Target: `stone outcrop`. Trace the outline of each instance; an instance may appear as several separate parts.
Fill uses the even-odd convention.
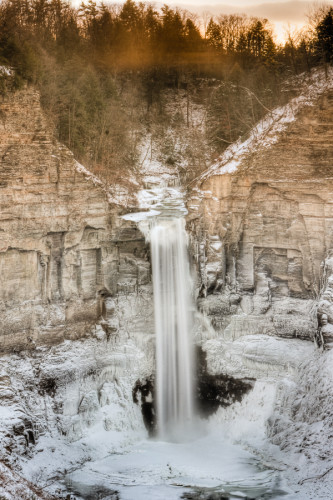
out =
[[[40,108],[39,94],[30,87],[5,97],[1,103],[0,144],[1,163],[0,176],[0,275],[1,279],[0,296],[0,351],[5,352],[23,349],[33,349],[38,345],[51,345],[66,339],[77,339],[87,334],[94,323],[103,316],[114,314],[114,309],[109,298],[118,294],[140,293],[140,287],[150,282],[150,265],[147,259],[147,250],[144,238],[133,223],[126,222],[119,218],[123,208],[109,202],[107,194],[102,185],[94,185],[80,169],[71,152],[53,139]],[[109,333],[118,329],[114,321],[114,327],[109,326]]]
[[[238,146],[239,153],[226,153],[227,163],[219,169],[214,168],[200,179],[190,192],[188,224],[192,237],[193,252],[199,273],[199,307],[209,315],[215,327],[227,339],[235,339],[244,335],[261,334],[311,339],[317,327],[316,305],[322,286],[323,262],[333,246],[333,141],[332,124],[333,102],[333,77],[330,72],[326,86],[294,111],[295,119],[280,117],[283,126],[272,136],[273,122],[265,137],[258,126],[258,139],[252,137]],[[320,74],[317,79],[325,76]]]
[[[88,428],[98,424],[101,432],[141,429],[142,423],[139,407],[132,401],[132,388],[137,380],[151,375],[153,368],[153,320],[151,275],[148,245],[135,223],[121,218],[126,208],[109,200],[115,198],[98,179],[77,163],[69,150],[54,140],[40,108],[39,95],[33,88],[28,87],[5,97],[0,105],[0,282],[0,406],[4,408],[0,416],[0,460],[12,465],[19,456],[32,456],[43,438],[55,436],[59,443],[76,441],[89,435]],[[67,459],[61,445],[53,467],[63,466]],[[83,446],[81,459],[86,460]],[[108,446],[112,448],[112,440],[108,440]]]

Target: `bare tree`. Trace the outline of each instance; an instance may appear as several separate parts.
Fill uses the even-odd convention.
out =
[[[317,1],[312,4],[309,5],[308,10],[306,16],[308,20],[308,28],[311,34],[314,35],[316,31],[316,28],[319,23],[325,16],[330,7],[329,3],[323,2],[317,2]]]

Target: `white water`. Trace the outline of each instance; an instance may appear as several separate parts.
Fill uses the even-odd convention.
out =
[[[168,218],[157,221],[151,232],[151,241],[154,295],[156,335],[156,389],[157,411],[157,429],[159,438],[165,440],[177,440],[184,437],[188,430],[193,419],[194,409],[194,397],[193,348],[191,311],[191,284],[187,251],[187,237],[182,218]]]

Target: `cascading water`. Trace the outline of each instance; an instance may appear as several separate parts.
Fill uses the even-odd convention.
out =
[[[158,438],[165,440],[177,440],[183,438],[193,420],[194,406],[193,371],[193,348],[191,312],[191,284],[187,248],[187,236],[185,230],[183,217],[167,219],[158,219],[151,232],[151,240],[156,332],[156,372],[157,424]]]

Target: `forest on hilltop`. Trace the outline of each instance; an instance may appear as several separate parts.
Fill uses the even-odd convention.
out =
[[[107,178],[137,169],[140,144],[143,134],[150,133],[151,141],[168,133],[188,134],[188,143],[196,144],[188,155],[186,178],[193,177],[232,142],[247,133],[267,111],[288,100],[292,92],[284,83],[287,79],[320,64],[331,64],[333,56],[333,9],[328,7],[318,8],[307,30],[292,37],[290,33],[285,45],[276,45],[272,30],[267,19],[251,18],[244,15],[225,15],[201,20],[191,13],[164,5],[159,11],[151,4],[128,0],[122,5],[111,5],[88,0],[76,8],[64,0],[3,0],[0,5],[0,65],[12,68],[14,72],[12,79],[3,74],[0,80],[0,90],[2,94],[21,86],[26,82],[36,85],[41,94],[41,102],[58,139],[72,149],[77,158],[92,170]],[[170,115],[165,94],[170,91],[181,92],[187,104],[187,113],[181,115]],[[197,133],[192,127],[188,110],[192,103],[200,104],[204,109],[204,132]],[[171,145],[163,160],[177,166],[177,157]]]

